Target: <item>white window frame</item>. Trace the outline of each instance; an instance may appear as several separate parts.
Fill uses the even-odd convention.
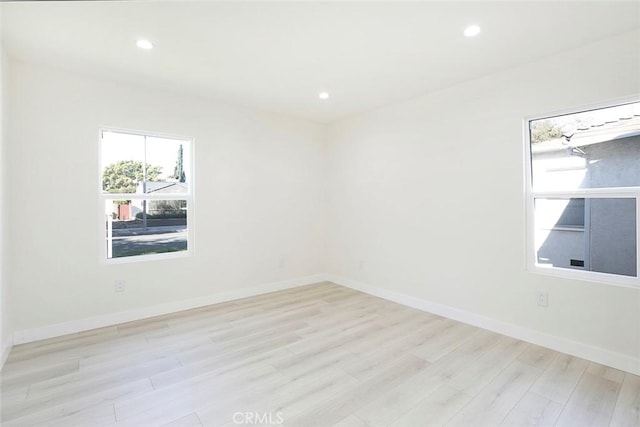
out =
[[[532,121],[548,119],[558,116],[578,113],[625,104],[640,102],[640,94],[636,95],[544,114],[526,117],[523,121],[523,139],[525,143],[525,181],[525,222],[526,226],[525,237],[526,248],[525,253],[526,258],[525,262],[526,270],[533,273],[592,282],[636,288],[640,288],[640,186],[632,187],[620,187],[581,189],[566,191],[534,191],[532,179],[532,158],[530,136],[530,125]],[[535,213],[534,202],[536,198],[557,198],[561,199],[574,198],[630,198],[635,199],[636,211],[636,277],[629,276],[544,265],[538,263],[535,247]]]
[[[98,167],[99,221],[99,228],[100,262],[108,264],[116,264],[162,260],[191,257],[195,252],[195,206],[194,189],[195,165],[194,158],[195,143],[194,138],[155,132],[128,129],[106,126],[101,126],[98,131]],[[102,148],[104,132],[120,133],[144,137],[161,138],[184,141],[189,143],[189,155],[188,160],[190,165],[187,177],[188,187],[188,192],[179,194],[165,193],[161,194],[119,193],[104,193],[102,175]],[[108,200],[124,200],[186,200],[187,206],[187,249],[183,251],[138,255],[114,258],[108,258],[107,239],[105,235],[105,205]]]

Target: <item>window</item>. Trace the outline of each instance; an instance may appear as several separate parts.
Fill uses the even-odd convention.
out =
[[[635,99],[595,107],[525,120],[527,153],[526,170],[527,222],[527,267],[531,271],[600,282],[639,286],[638,271],[638,251],[639,243],[638,220],[640,193],[640,100]]]
[[[102,130],[101,135],[100,193],[104,210],[101,215],[101,233],[105,250],[104,257],[111,260],[164,258],[188,253],[193,240],[190,236],[188,222],[192,221],[193,197],[192,164],[191,159],[192,145],[189,139],[178,139],[108,130]]]

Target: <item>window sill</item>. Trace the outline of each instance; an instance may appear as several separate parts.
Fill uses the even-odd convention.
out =
[[[621,275],[589,271],[579,268],[566,268],[540,264],[535,264],[527,267],[527,271],[531,273],[560,278],[578,280],[594,283],[640,289],[640,280],[635,276],[625,276]]]
[[[193,256],[193,252],[191,249],[186,251],[174,252],[154,254],[145,255],[129,256],[124,257],[112,258],[103,259],[103,263],[108,265],[113,264],[120,264],[137,263],[151,261],[164,261],[172,259],[187,258]]]

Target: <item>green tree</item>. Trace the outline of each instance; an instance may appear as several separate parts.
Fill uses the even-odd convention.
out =
[[[178,156],[174,170],[174,173],[168,178],[172,178],[178,180],[178,182],[186,182],[186,175],[184,171],[183,156],[183,147],[181,143],[178,152]]]
[[[141,161],[126,160],[114,163],[104,168],[103,175],[103,190],[112,193],[134,193],[139,183],[143,181],[144,177],[143,164]],[[163,168],[159,166],[147,165],[146,172],[146,181],[158,181]]]
[[[548,120],[539,120],[532,123],[531,128],[531,143],[538,143],[559,138],[563,136],[563,132],[559,127]]]

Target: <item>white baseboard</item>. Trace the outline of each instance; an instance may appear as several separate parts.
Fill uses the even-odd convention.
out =
[[[114,325],[182,311],[214,304],[253,296],[315,283],[325,281],[325,275],[318,275],[302,277],[283,281],[264,284],[232,291],[214,294],[196,298],[132,310],[96,316],[15,332],[13,336],[13,345],[21,344]]]
[[[465,323],[548,348],[638,375],[640,375],[640,359],[601,348],[578,342],[562,337],[548,334],[466,311],[449,306],[432,302],[346,278],[332,275],[326,275],[325,280],[394,302]]]
[[[13,346],[13,337],[9,336],[7,340],[2,340],[2,345],[0,349],[0,371],[2,370],[11,350]]]

